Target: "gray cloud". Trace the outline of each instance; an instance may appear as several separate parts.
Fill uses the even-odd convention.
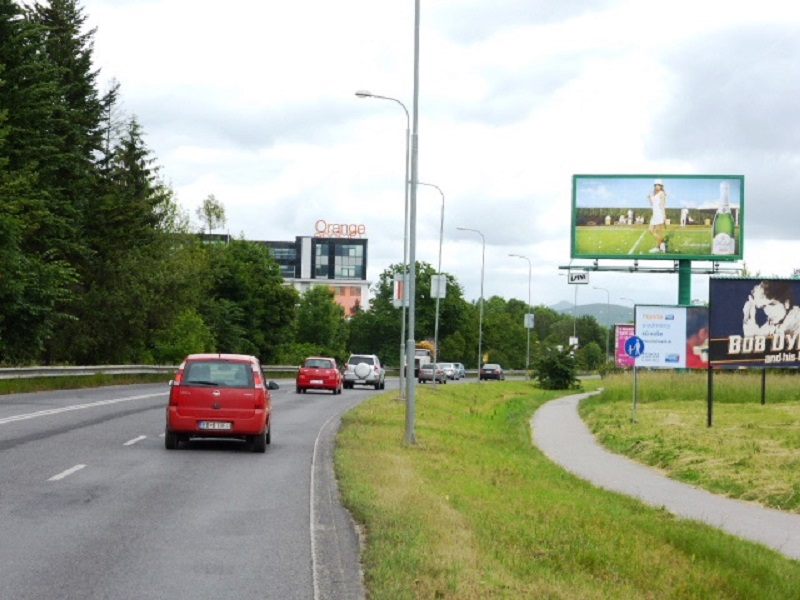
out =
[[[797,239],[794,221],[775,217],[797,212],[797,190],[800,183],[800,110],[797,100],[800,94],[800,40],[794,27],[756,25],[719,31],[672,50],[664,62],[671,73],[671,101],[654,121],[654,127],[647,149],[650,158],[686,160],[709,173],[745,174],[745,235],[752,239]]]
[[[456,42],[469,44],[487,39],[499,31],[522,25],[544,25],[558,22],[607,7],[614,3],[610,0],[595,0],[554,2],[550,0],[496,0],[489,2],[482,0],[468,0],[433,11],[432,18],[437,29],[443,32]]]

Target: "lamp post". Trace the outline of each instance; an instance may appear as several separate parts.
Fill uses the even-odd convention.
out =
[[[441,207],[440,225],[439,246],[437,274],[437,289],[435,309],[434,355],[434,363],[438,363],[438,339],[440,304],[440,289],[438,289],[442,274],[441,269],[443,234],[444,213],[445,203],[445,196],[443,192],[437,185],[428,183],[418,182],[418,184],[435,188],[440,193],[442,202]],[[436,377],[434,377],[434,384],[437,382]]]
[[[480,230],[463,227],[457,227],[458,230],[465,231],[470,231],[478,234],[482,240],[481,280],[480,287],[479,325],[478,359],[478,370],[480,371],[482,363],[482,325],[484,302],[484,275],[485,253],[485,237]],[[479,377],[479,383],[481,380],[479,375]]]
[[[408,260],[409,214],[409,164],[410,160],[409,153],[410,122],[409,113],[404,103],[397,99],[391,97],[374,94],[366,90],[359,90],[354,94],[360,98],[373,98],[387,100],[397,103],[403,110],[406,116],[405,174],[404,179],[405,196],[404,211],[404,243],[402,267],[402,288],[401,299],[402,313],[400,351],[400,397],[405,398],[405,381],[407,365],[405,345],[406,331],[406,306],[408,302],[408,291],[407,282]]]
[[[531,300],[531,282],[532,264],[529,258],[525,256],[517,254],[509,254],[510,257],[515,257],[526,260],[528,263],[529,268],[528,279],[528,313],[532,315]],[[527,377],[530,377],[529,362],[530,364],[530,335],[531,327],[527,327],[527,339],[526,362],[526,373]],[[526,325],[532,325],[532,323],[526,323]]]
[[[609,316],[610,306],[610,294],[608,290],[604,288],[600,287],[593,286],[593,289],[602,291],[606,292],[607,297],[606,320],[606,351],[606,362],[609,358],[609,340],[610,320]]]

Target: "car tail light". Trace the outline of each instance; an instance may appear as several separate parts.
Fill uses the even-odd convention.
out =
[[[263,380],[261,374],[257,369],[253,369],[253,374],[254,382],[256,387],[263,386]]]

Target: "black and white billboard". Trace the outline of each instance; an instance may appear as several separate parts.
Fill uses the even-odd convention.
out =
[[[734,368],[751,367],[761,368],[776,367],[796,367],[800,366],[800,280],[789,279],[737,278],[711,278],[709,288],[709,324],[710,330],[709,357],[712,367]]]

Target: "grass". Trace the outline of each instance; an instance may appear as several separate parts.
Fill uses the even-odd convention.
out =
[[[648,254],[650,249],[655,247],[654,237],[649,233],[647,224],[642,225],[580,226],[576,228],[575,241],[577,254],[626,256],[633,255],[639,256]],[[695,256],[711,254],[711,226],[693,225],[683,227],[673,224],[665,229],[668,239],[667,255]],[[736,234],[737,240],[739,235],[738,227]]]
[[[0,395],[37,392],[52,390],[61,390],[97,387],[112,385],[127,385],[149,383],[166,383],[173,377],[173,373],[165,374],[124,374],[116,375],[102,374],[74,376],[40,377],[4,379],[0,379]]]
[[[761,405],[761,373],[738,371],[717,373],[714,377],[714,402],[712,427],[707,426],[707,377],[705,373],[664,371],[640,373],[637,380],[636,423],[632,422],[632,374],[608,376],[603,382],[604,394],[581,403],[581,415],[600,442],[613,451],[664,471],[670,477],[734,498],[756,502],[777,509],[800,513],[800,380],[796,374],[768,372],[766,380],[766,403]]]
[[[596,488],[558,468],[530,443],[529,419],[541,404],[564,393],[542,391],[523,381],[416,388],[416,445],[403,444],[405,406],[392,394],[377,395],[344,415],[337,441],[335,465],[344,502],[363,526],[366,541],[361,556],[370,599],[450,598],[454,599],[531,598],[571,599],[642,598],[791,598],[800,587],[800,564],[763,547],[735,538],[704,525],[679,519],[634,500]],[[584,382],[586,389],[601,382]]]

